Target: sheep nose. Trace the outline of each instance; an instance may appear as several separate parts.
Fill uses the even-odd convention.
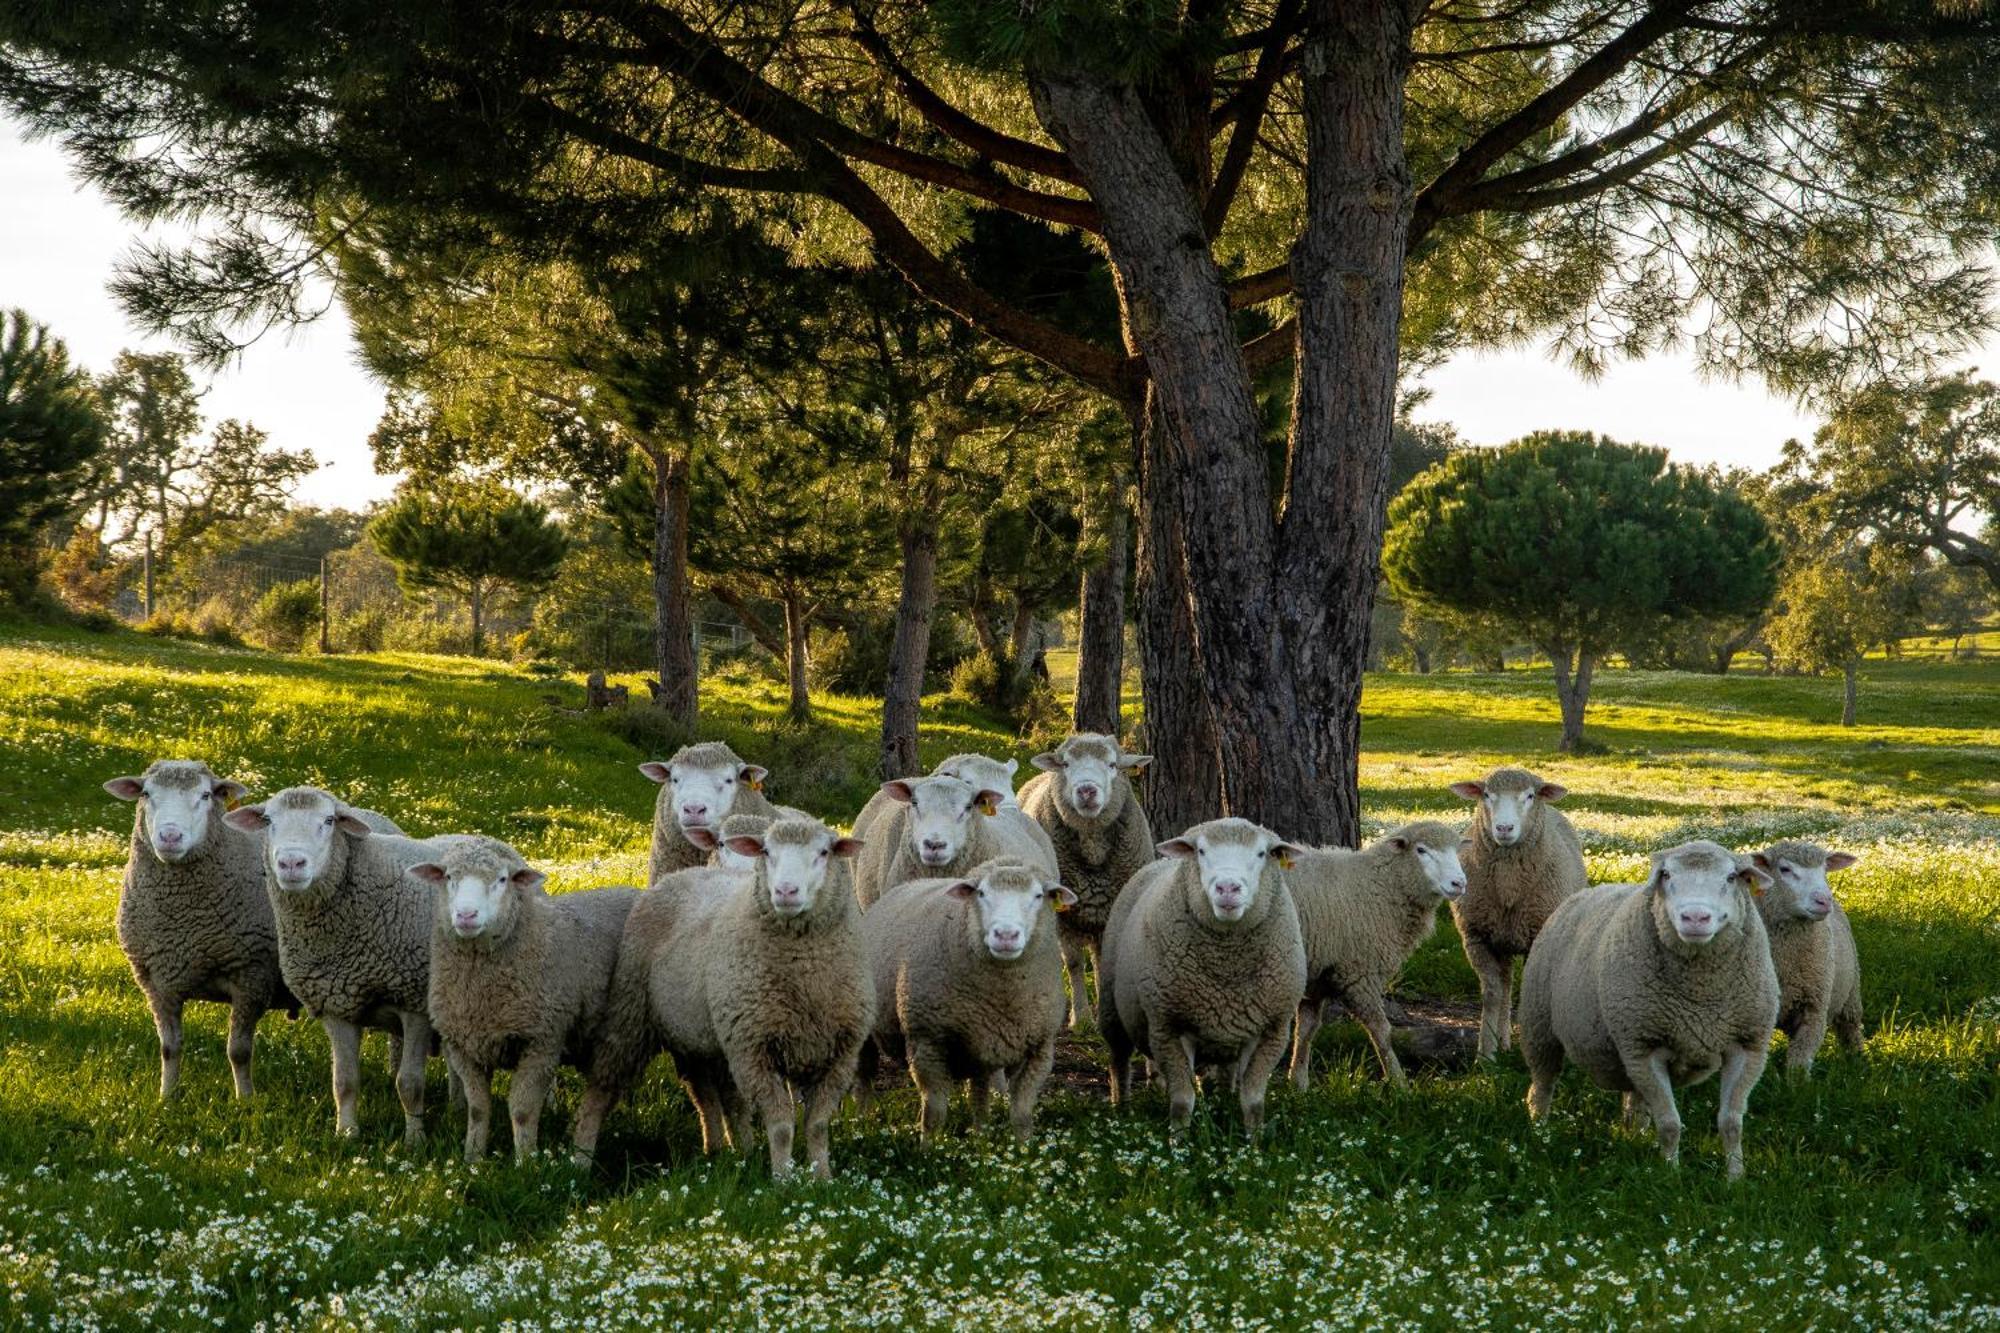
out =
[[[1510,823],[1496,823],[1494,826],[1494,831],[1496,835],[1503,837],[1509,836],[1513,834],[1515,830],[1515,825]]]
[[[1076,797],[1079,802],[1087,804],[1094,804],[1100,795],[1100,789],[1096,784],[1080,784],[1076,789]]]
[[[930,852],[940,853],[946,850],[947,844],[944,839],[933,837],[926,837],[922,843],[923,849]]]
[[[275,859],[276,866],[281,875],[295,876],[303,873],[307,866],[307,858],[303,853],[288,852],[277,855]]]
[[[1679,913],[1680,920],[1684,925],[1695,928],[1706,928],[1711,926],[1714,918],[1712,910],[1692,908],[1684,910]]]
[[[478,914],[476,910],[457,910],[454,915],[454,923],[461,927],[469,927],[478,924]]]
[[[1227,899],[1241,896],[1243,889],[1241,882],[1236,880],[1218,880],[1213,887],[1218,897]]]
[[[772,884],[772,895],[775,901],[786,903],[795,902],[801,898],[801,889],[796,883],[788,882],[780,882]]]
[[[161,846],[171,849],[179,846],[185,841],[185,834],[179,827],[169,825],[160,827],[156,833],[157,839]]]
[[[694,819],[704,818],[708,812],[708,806],[704,803],[688,802],[681,805],[681,814],[683,818]]]
[[[1825,912],[1830,912],[1833,904],[1830,894],[1824,893],[1816,893],[1810,898],[1811,905],[1816,911]]]
[[[993,941],[995,945],[1004,948],[1013,948],[1018,946],[1022,937],[1022,930],[1017,926],[995,926],[992,932]]]

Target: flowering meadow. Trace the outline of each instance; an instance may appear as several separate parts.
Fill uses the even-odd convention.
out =
[[[1724,1181],[1712,1083],[1681,1094],[1688,1132],[1678,1169],[1663,1164],[1649,1138],[1618,1129],[1616,1097],[1566,1075],[1547,1125],[1530,1129],[1518,1053],[1484,1070],[1419,1069],[1407,1092],[1385,1090],[1357,1027],[1326,1027],[1310,1091],[1276,1088],[1264,1143],[1245,1145],[1230,1096],[1205,1096],[1185,1140],[1169,1143],[1158,1090],[1114,1114],[1085,1072],[1052,1087],[1033,1143],[972,1131],[920,1149],[913,1092],[898,1090],[835,1122],[833,1181],[772,1184],[762,1158],[702,1160],[694,1118],[663,1063],[611,1121],[594,1168],[553,1153],[517,1169],[503,1153],[465,1167],[440,1063],[432,1064],[430,1143],[405,1151],[381,1036],[366,1045],[360,1140],[334,1138],[325,1038],[316,1024],[268,1014],[259,1032],[256,1098],[231,1100],[220,1006],[191,1005],[181,1096],[159,1103],[153,1028],[111,930],[131,811],[98,785],[166,754],[199,757],[258,792],[313,781],[420,832],[483,831],[512,840],[565,890],[640,874],[654,789],[633,767],[672,743],[639,719],[582,716],[580,686],[487,662],[403,655],[314,659],[29,626],[0,626],[0,1327],[59,1328],[1221,1328],[2000,1328],[2000,665],[1871,662],[1858,727],[1838,728],[1838,681],[1604,672],[1592,706],[1603,755],[1554,756],[1555,708],[1545,674],[1371,677],[1365,702],[1363,785],[1372,824],[1464,810],[1444,785],[1516,761],[1564,783],[1597,880],[1635,875],[1649,849],[1704,836],[1744,850],[1783,836],[1817,837],[1862,857],[1834,880],[1860,942],[1869,1041],[1858,1057],[1829,1047],[1809,1080],[1788,1083],[1776,1059],[1749,1104],[1746,1181]],[[784,724],[782,685],[745,672],[708,683],[703,709],[714,733],[772,771],[771,795],[844,821],[872,789],[874,701],[828,698],[810,730]],[[1477,992],[1445,919],[1398,987],[1448,1006]],[[1026,758],[1025,743],[942,698],[926,718],[926,758],[976,748]],[[543,1129],[560,1142],[580,1088],[566,1073]],[[1067,1066],[1092,1068],[1096,1039],[1084,1032]]]

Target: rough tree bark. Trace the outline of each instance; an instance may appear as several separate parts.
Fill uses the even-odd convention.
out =
[[[804,722],[811,719],[811,707],[807,679],[808,654],[807,637],[807,612],[802,591],[795,587],[787,587],[782,598],[786,622],[789,695],[789,714],[793,721]]]
[[[682,726],[693,727],[698,714],[698,674],[692,642],[693,624],[688,568],[689,459],[683,450],[665,448],[650,452],[655,474],[655,525],[652,566],[655,619],[654,643],[660,689],[655,698],[655,705]]]
[[[1843,665],[1843,701],[1841,723],[1843,727],[1854,726],[1856,718],[1858,659],[1850,658]]]
[[[1315,0],[1304,66],[1308,150],[1307,227],[1294,254],[1299,373],[1284,517],[1280,520],[1266,473],[1259,420],[1222,276],[1209,246],[1199,199],[1201,178],[1168,144],[1207,139],[1206,129],[1150,112],[1134,89],[1093,71],[1037,69],[1029,77],[1038,117],[1069,154],[1101,213],[1130,339],[1145,358],[1158,424],[1147,432],[1148,489],[1171,476],[1201,681],[1221,768],[1222,808],[1301,839],[1351,845],[1358,840],[1358,703],[1378,561],[1397,364],[1403,261],[1412,207],[1401,115],[1410,48],[1410,13],[1400,4],[1347,5]],[[1163,628],[1167,618],[1149,607],[1147,624]]]
[[[936,526],[925,518],[907,518],[899,535],[902,575],[885,690],[879,773],[884,780],[915,775],[921,772],[918,750],[919,707],[936,599],[938,543]]]
[[[1545,647],[1551,661],[1561,717],[1561,733],[1558,748],[1562,753],[1575,753],[1582,742],[1584,720],[1596,658],[1594,650],[1557,643]]]
[[[1092,513],[1104,526],[1106,548],[1103,558],[1082,576],[1077,676],[1073,721],[1075,730],[1119,735],[1122,723],[1122,686],[1126,573],[1129,560],[1130,517],[1122,499],[1124,488],[1121,483],[1112,488],[1112,499],[1106,508]]]

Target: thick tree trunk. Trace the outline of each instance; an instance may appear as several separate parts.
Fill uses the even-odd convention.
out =
[[[1148,434],[1147,500],[1159,507],[1158,483],[1171,476],[1200,673],[1220,763],[1223,808],[1304,840],[1352,844],[1358,839],[1358,705],[1377,570],[1396,377],[1403,262],[1411,195],[1402,144],[1403,84],[1409,61],[1409,16],[1401,4],[1344,5],[1315,0],[1304,67],[1308,145],[1307,226],[1292,263],[1300,320],[1299,374],[1284,520],[1276,515],[1249,375],[1190,180],[1132,88],[1080,71],[1035,71],[1030,83],[1040,119],[1069,153],[1102,213],[1131,339],[1146,360],[1159,422]]]
[[[990,576],[983,569],[976,574],[969,601],[969,615],[980,650],[997,662],[1001,654],[1001,647],[993,626],[994,604]]]
[[[1430,654],[1427,648],[1412,638],[1411,647],[1414,667],[1418,674],[1427,675],[1431,672]]]
[[[652,567],[655,614],[655,654],[661,688],[654,699],[657,706],[682,725],[692,727],[698,715],[698,669],[694,654],[692,606],[688,578],[689,459],[683,450],[665,450],[651,455],[655,470],[655,526]]]
[[[1033,605],[1017,596],[1009,637],[1008,653],[1016,677],[1026,675],[1027,662],[1035,629],[1035,615]]]
[[[789,652],[786,639],[771,628],[734,586],[717,580],[709,585],[710,594],[732,611],[758,644],[775,658],[784,659]]]
[[[797,588],[787,588],[783,598],[787,639],[787,661],[789,688],[789,712],[792,720],[802,722],[810,720],[811,710],[807,678],[808,655],[807,636],[807,619],[803,596]]]
[[[1854,726],[1856,718],[1858,661],[1851,658],[1843,664],[1843,701],[1841,725],[1845,727]]]
[[[927,520],[908,522],[900,536],[902,578],[885,689],[879,772],[884,780],[911,776],[922,772],[918,752],[918,728],[921,693],[936,599],[937,531]]]
[[[1552,644],[1546,647],[1551,660],[1561,715],[1561,733],[1558,748],[1562,753],[1575,753],[1582,743],[1584,720],[1595,662],[1595,653],[1587,648],[1574,649],[1568,644]]]
[[[1079,620],[1080,626],[1073,724],[1078,731],[1118,735],[1121,729],[1125,583],[1129,554],[1130,517],[1122,501],[1123,485],[1113,487],[1111,504],[1100,512],[1107,544],[1103,558],[1082,576]]]

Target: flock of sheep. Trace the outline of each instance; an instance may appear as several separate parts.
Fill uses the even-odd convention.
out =
[[[1627,1123],[1647,1115],[1669,1161],[1682,1133],[1673,1090],[1721,1072],[1720,1130],[1731,1176],[1742,1174],[1741,1121],[1775,1028],[1789,1034],[1792,1069],[1807,1072],[1830,1022],[1849,1047],[1861,1041],[1858,962],[1851,932],[1826,879],[1855,858],[1796,841],[1743,857],[1701,840],[1656,853],[1645,883],[1589,887],[1576,831],[1556,807],[1565,789],[1513,767],[1451,789],[1476,805],[1471,827],[1411,822],[1359,850],[1301,848],[1242,818],[1213,819],[1157,845],[1131,780],[1150,761],[1107,736],[1079,733],[1033,761],[1042,772],[1014,794],[1015,762],[954,755],[928,776],[885,783],[846,834],[762,795],[766,771],[713,742],[640,768],[659,784],[648,884],[547,895],[543,876],[506,843],[479,835],[405,836],[391,820],[305,786],[244,806],[245,789],[193,760],[163,760],[104,787],[138,805],[116,929],[159,1030],[162,1096],[176,1090],[187,1000],[229,1003],[228,1053],[238,1096],[250,1095],[253,1030],[266,1009],[310,1011],[328,1032],[338,1132],[355,1134],[361,1031],[386,1028],[409,1142],[423,1138],[426,1060],[441,1040],[454,1100],[465,1100],[467,1159],[486,1153],[495,1070],[513,1071],[508,1104],[517,1158],[536,1151],[539,1116],[560,1063],[585,1075],[573,1147],[587,1161],[607,1115],[664,1051],[691,1096],[709,1153],[765,1130],[774,1175],[789,1173],[800,1116],[812,1169],[829,1174],[829,1125],[849,1091],[866,1100],[882,1059],[906,1061],[921,1094],[923,1135],[942,1129],[955,1086],[966,1083],[975,1124],[996,1092],[1026,1138],[1064,1026],[1076,1023],[1094,967],[1097,1022],[1109,1049],[1112,1103],[1130,1096],[1132,1055],[1143,1054],[1167,1091],[1173,1128],[1189,1120],[1201,1075],[1233,1083],[1250,1134],[1262,1126],[1267,1086],[1289,1043],[1291,1077],[1304,1088],[1323,1007],[1336,1000],[1361,1022],[1391,1083],[1405,1078],[1390,1040],[1383,994],[1449,902],[1482,991],[1481,1058],[1512,1044],[1511,963],[1524,956],[1519,1012],[1532,1116],[1542,1116],[1566,1058],[1624,1097]]]

